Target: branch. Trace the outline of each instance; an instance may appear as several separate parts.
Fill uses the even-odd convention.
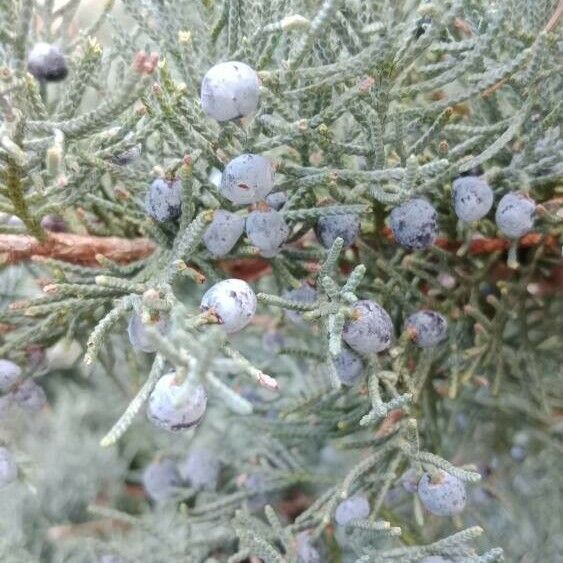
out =
[[[127,531],[132,525],[116,519],[105,518],[103,519],[78,524],[62,525],[54,526],[48,529],[47,536],[50,541],[56,542],[73,538],[100,537],[109,536],[117,530]]]
[[[242,258],[231,260],[222,260],[218,262],[219,268],[225,271],[233,277],[239,278],[251,282],[255,281],[272,272],[272,269],[268,261],[262,258]]]
[[[155,250],[156,246],[154,242],[146,238],[127,239],[115,237],[102,237],[64,233],[49,233],[45,242],[28,235],[0,234],[0,262],[4,264],[13,264],[39,257],[46,257],[56,259],[74,264],[89,266],[100,266],[95,255],[100,254],[113,261],[120,264],[126,264],[147,257]]]
[[[563,14],[563,0],[560,1],[555,11],[546,25],[544,29],[547,33],[553,31],[560,19]]]
[[[150,256],[157,247],[152,240],[144,238],[127,239],[116,237],[103,237],[65,233],[49,233],[47,238],[43,243],[30,235],[0,234],[0,264],[14,264],[43,257],[56,259],[69,263],[95,267],[100,266],[95,256],[100,254],[119,264],[125,264]],[[254,281],[271,272],[271,267],[267,261],[261,258],[249,258],[247,259],[223,260],[218,262],[218,266],[231,275],[250,281]],[[487,254],[508,249],[511,244],[508,240],[497,238],[481,238],[471,241],[468,252],[473,255]],[[543,242],[550,248],[558,248],[557,237],[531,233],[522,238],[519,243],[521,247],[536,246]],[[461,247],[461,242],[440,237],[436,242],[437,246],[444,249],[454,251]],[[391,231],[386,226],[383,230],[383,235],[390,240],[394,240]]]
[[[495,252],[508,250],[511,244],[510,240],[498,238],[476,238],[470,242],[468,252],[472,255],[490,254]],[[551,235],[543,235],[539,233],[529,233],[520,239],[519,246],[523,248],[527,248],[540,245],[543,242],[548,248],[555,249],[558,247],[558,243],[557,238]],[[441,248],[447,250],[456,250],[462,245],[457,241],[452,241],[441,237],[436,240],[436,245]]]
[[[474,239],[469,243],[468,254],[473,255],[491,254],[495,252],[508,250],[511,244],[511,240],[500,238],[487,238],[483,237]],[[519,247],[526,248],[537,246],[543,243],[550,249],[557,250],[559,245],[557,237],[533,232],[522,237],[519,241]],[[439,248],[450,251],[457,251],[462,245],[461,241],[452,240],[445,237],[438,237],[435,244]],[[382,231],[383,235],[389,240],[393,241],[394,239],[391,229],[386,226]]]

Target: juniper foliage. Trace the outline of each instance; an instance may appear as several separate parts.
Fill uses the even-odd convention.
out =
[[[558,499],[562,401],[560,263],[562,161],[561,3],[554,0],[198,0],[124,0],[117,2],[2,0],[0,4],[0,235],[3,264],[0,357],[11,360],[46,390],[49,404],[34,413],[16,400],[19,386],[0,395],[0,444],[16,454],[18,481],[0,490],[0,560],[10,562],[168,561],[298,563],[298,535],[306,530],[322,561],[409,563],[433,556],[470,563],[510,560],[555,562],[563,550]],[[218,176],[240,154],[261,154],[276,164],[275,192],[287,197],[279,211],[290,231],[276,256],[263,258],[244,235],[220,260],[209,253],[201,241],[218,208],[245,219],[251,211],[223,197]],[[520,192],[538,202],[533,232],[517,242],[499,236],[492,212],[475,224],[459,223],[451,204],[451,185],[461,175],[483,173],[497,202],[508,192]],[[388,350],[364,357],[363,377],[353,387],[340,384],[334,361],[343,350],[342,334],[358,300],[373,300],[390,314],[396,335]],[[218,124],[200,106],[200,82],[212,65],[240,60],[257,71],[261,83],[256,114]],[[143,471],[154,458],[182,459],[197,446],[217,453],[221,469],[217,487],[192,489],[188,477],[167,501],[152,504],[140,487]],[[208,394],[207,412],[198,427],[172,435],[149,424],[143,412],[158,379],[172,370],[185,393],[201,384]],[[246,279],[257,293],[259,309],[251,325],[235,336],[226,335],[215,312],[199,310],[201,297],[210,284],[232,277]],[[430,248],[410,251],[394,242],[388,226],[390,210],[415,197],[425,197],[437,211],[440,235]],[[406,470],[437,479],[444,472],[466,483],[468,499],[465,511],[453,518],[432,516],[400,480]],[[100,252],[94,264],[51,253],[57,241],[68,240],[45,229],[54,215],[69,233],[118,246],[133,239],[145,249],[135,260],[114,260]],[[27,72],[27,55],[39,41],[59,45],[69,72],[61,82],[38,81]],[[181,184],[181,215],[158,223],[145,212],[146,190],[158,178]],[[437,311],[448,320],[448,338],[432,348],[418,348],[404,321],[421,308]],[[360,216],[360,235],[349,249],[339,237],[328,250],[311,235],[316,224],[339,215]],[[336,526],[333,513],[343,500],[358,493],[369,499],[370,517]],[[130,346],[126,327],[134,314],[145,324],[149,354]],[[315,300],[295,301],[282,297],[308,281],[316,287]],[[283,311],[301,314],[300,323],[291,323]],[[168,326],[164,333],[153,326],[164,317]],[[25,265],[11,263],[35,253]]]

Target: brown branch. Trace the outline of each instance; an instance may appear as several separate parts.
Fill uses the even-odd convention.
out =
[[[272,270],[271,266],[267,260],[259,257],[250,257],[231,260],[222,260],[217,263],[218,267],[233,277],[252,282],[263,277],[271,272]]]
[[[469,244],[468,253],[474,255],[490,254],[495,252],[508,250],[511,243],[509,240],[500,238],[483,238],[474,238]],[[527,248],[540,245],[543,242],[550,250],[558,250],[559,245],[557,237],[550,235],[543,235],[539,233],[528,233],[519,240],[519,246],[523,248]],[[457,251],[462,245],[461,241],[452,240],[445,237],[438,237],[435,243],[439,248],[450,251]],[[393,233],[389,227],[385,227],[382,231],[383,236],[392,242],[394,240]]]
[[[43,258],[51,258],[74,264],[89,266],[100,266],[95,255],[102,255],[118,264],[126,264],[147,257],[155,251],[156,245],[152,240],[143,238],[127,239],[116,237],[102,237],[64,233],[50,233],[46,241],[42,242],[29,235],[0,234],[0,263],[13,264],[28,260],[35,260],[39,261]],[[217,265],[231,275],[249,281],[254,281],[272,272],[270,264],[261,257],[218,261]],[[497,238],[480,238],[472,240],[467,251],[472,255],[480,255],[507,250],[511,244],[508,240]],[[558,241],[555,236],[530,233],[518,241],[521,247],[537,246],[542,243],[551,249],[558,249]],[[461,246],[462,242],[440,237],[436,242],[437,246],[446,250],[455,251]],[[389,240],[393,240],[393,235],[387,226],[381,233]]]
[[[469,254],[476,255],[490,254],[495,252],[508,250],[511,243],[508,239],[492,238],[476,238],[470,242],[468,250]],[[558,247],[557,237],[549,235],[545,236],[538,233],[529,233],[520,239],[519,246],[525,248],[536,246],[543,243],[549,248],[553,249]],[[446,250],[456,250],[462,245],[457,241],[451,241],[445,238],[438,238],[435,244],[439,247]]]
[[[555,27],[563,14],[563,0],[560,0],[559,4],[554,13],[551,17],[544,29],[547,32],[552,32]]]
[[[54,526],[48,529],[47,533],[47,537],[51,542],[56,542],[73,538],[82,538],[91,537],[93,538],[106,537],[116,533],[116,531],[126,531],[131,528],[131,524],[115,519],[106,518],[98,520],[75,524]]]
[[[119,264],[126,264],[146,257],[153,253],[156,247],[154,242],[146,238],[127,239],[116,237],[102,237],[64,233],[50,233],[45,241],[40,241],[33,237],[28,235],[0,234],[0,261],[5,264],[13,264],[42,257],[47,257],[75,264],[90,266],[100,266],[95,256],[99,254]]]

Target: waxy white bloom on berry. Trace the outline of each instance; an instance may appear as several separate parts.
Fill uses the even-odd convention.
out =
[[[337,375],[342,384],[348,386],[352,386],[360,379],[364,367],[362,359],[358,354],[346,346],[343,346],[341,351],[333,360]]]
[[[439,313],[431,310],[421,310],[409,316],[406,322],[406,329],[412,332],[413,341],[421,348],[434,347],[442,341],[447,338],[448,323],[445,317]]]
[[[243,233],[245,224],[245,220],[241,217],[228,211],[222,210],[217,210],[214,215],[212,222],[207,228],[203,236],[203,242],[208,251],[215,257],[221,257],[227,255],[236,244]]]
[[[207,403],[207,395],[202,385],[194,385],[186,397],[184,387],[176,381],[176,372],[170,372],[160,378],[149,397],[147,409],[147,417],[155,425],[171,432],[179,431],[193,427],[201,421],[205,412]]]
[[[352,305],[356,318],[347,320],[344,326],[343,333],[343,339],[352,349],[361,354],[371,354],[380,352],[390,347],[393,339],[393,334],[394,330],[392,321],[388,313],[378,304],[370,300],[361,300]]]
[[[128,334],[130,342],[134,348],[147,353],[152,353],[156,351],[155,345],[149,336],[147,328],[150,326],[155,328],[161,335],[165,335],[169,328],[169,319],[163,314],[161,314],[159,320],[153,324],[149,325],[144,324],[141,318],[137,313],[133,313],[130,318],[128,325]]]
[[[516,193],[507,193],[500,201],[496,210],[495,219],[497,225],[502,234],[511,239],[517,239],[523,236],[533,229],[536,207],[535,201],[522,194]]]
[[[244,63],[236,61],[230,61],[217,64],[210,69],[204,76],[201,87],[201,103],[203,111],[209,116],[220,122],[228,121],[247,116],[255,112],[259,104],[260,84],[257,74],[251,67]]]
[[[161,178],[157,178],[152,182],[146,195],[145,204],[145,208],[148,215],[158,222],[164,222],[176,219],[181,215],[182,188],[180,179],[172,180],[168,180]]]
[[[30,73],[39,80],[45,81],[56,82],[64,80],[68,73],[68,69],[65,58],[58,46],[43,42],[39,42],[33,47],[28,56],[27,66]]]
[[[320,243],[327,249],[331,248],[335,240],[339,237],[343,239],[345,247],[351,246],[356,240],[360,231],[360,219],[358,215],[354,214],[344,214],[340,215],[327,215],[319,218],[315,227],[315,234]]]
[[[334,519],[337,525],[344,526],[353,520],[360,519],[365,519],[369,516],[370,510],[368,499],[362,495],[355,495],[343,501],[338,505],[334,514]]]
[[[418,484],[418,495],[422,503],[428,511],[435,515],[444,516],[450,516],[460,513],[463,509],[467,499],[465,487],[464,483],[455,477],[439,469],[439,478],[434,481],[429,473],[424,473],[421,478]]]
[[[223,196],[235,204],[240,205],[245,205],[255,203],[265,198],[272,190],[274,186],[275,174],[273,163],[268,159],[260,155],[252,154],[242,154],[229,162],[224,169],[221,179],[220,190]]]
[[[231,334],[239,331],[249,324],[253,317],[256,311],[257,303],[256,295],[252,289],[245,281],[232,278],[217,283],[210,288],[203,296],[200,307],[202,311],[211,311],[217,316],[221,325],[227,334]]]
[[[21,368],[16,364],[10,360],[0,359],[0,392],[5,392],[9,391],[12,386],[18,381],[21,376],[22,372]]]
[[[433,206],[425,199],[421,198],[414,198],[393,209],[390,215],[390,225],[394,236],[397,242],[402,246],[409,249],[417,250],[429,248],[436,240],[439,230],[437,218],[437,213]]]
[[[290,230],[281,213],[271,208],[264,210],[256,210],[250,213],[246,220],[246,233],[250,243],[258,248],[262,256],[267,257],[274,257],[280,250],[281,246],[287,239]]]
[[[473,176],[458,177],[453,183],[452,199],[455,212],[459,219],[465,222],[472,222],[480,219],[487,215],[493,204],[494,195],[492,190],[488,183],[482,178]]]

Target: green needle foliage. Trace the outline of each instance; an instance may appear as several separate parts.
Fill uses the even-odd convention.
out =
[[[556,0],[110,0],[0,0],[0,247],[1,269],[0,356],[21,366],[20,380],[0,390],[0,444],[14,454],[19,477],[0,489],[0,560],[4,562],[369,563],[448,561],[470,563],[501,561],[556,562],[563,551],[560,472],[563,392],[561,341],[563,309],[560,297],[563,169],[560,3]],[[245,235],[220,259],[207,250],[203,237],[219,208],[245,219],[254,207],[236,205],[224,196],[218,178],[231,159],[248,152],[268,157],[275,167],[275,191],[286,195],[280,213],[290,232],[277,255],[263,258]],[[261,80],[256,113],[220,123],[202,111],[200,85],[210,67],[225,61],[245,62]],[[147,422],[144,412],[162,376],[176,371],[178,409],[199,384],[207,393],[206,414],[196,427],[171,434]],[[251,323],[236,335],[226,335],[217,311],[199,309],[204,289],[226,278],[246,278],[257,295],[258,309]],[[135,238],[145,251],[124,261],[99,253],[97,263],[50,253],[15,266],[23,242],[49,247],[53,220],[63,224],[72,245],[108,237],[115,249]],[[440,236],[425,250],[400,247],[389,230],[389,212],[415,196],[426,198],[436,210]],[[359,357],[348,348],[350,326],[363,321],[357,304],[371,299],[388,312],[395,334],[383,351]],[[474,224],[458,222],[452,203],[452,181],[466,174],[482,175],[494,193],[494,209]],[[500,197],[514,191],[537,202],[533,231],[519,241],[505,239],[493,220]],[[445,474],[466,486],[465,509],[449,516],[432,515],[415,491],[422,474],[439,484]],[[181,217],[158,224],[145,211],[146,190],[157,177],[181,188]],[[37,80],[27,70],[27,56],[39,41],[59,46],[69,73],[59,82]],[[447,337],[434,347],[420,348],[405,319],[422,308],[437,311],[448,321]],[[166,457],[177,463],[181,476],[162,501],[152,501],[142,487],[145,468]],[[320,218],[360,217],[359,235],[350,245],[338,235],[327,249],[312,234]],[[220,468],[216,484],[202,487],[184,459],[200,447],[210,451]],[[370,514],[341,522],[336,513],[342,502],[360,495],[368,501]],[[131,345],[127,332],[131,317],[145,326],[144,352]],[[359,368],[353,382],[342,380],[343,354],[350,353]]]

